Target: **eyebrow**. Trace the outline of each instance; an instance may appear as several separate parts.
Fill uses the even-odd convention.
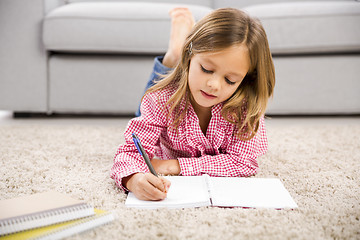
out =
[[[229,75],[234,75],[241,78],[242,80],[245,76],[242,75],[244,74],[234,72],[230,72]],[[215,66],[217,66],[212,60],[207,58],[203,58],[203,60]]]

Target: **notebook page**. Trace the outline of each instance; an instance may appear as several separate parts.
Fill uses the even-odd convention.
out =
[[[277,209],[286,208],[297,208],[298,206],[285,188],[281,181],[279,179],[269,178],[242,178],[210,177],[211,185],[212,206],[231,207],[239,207],[262,208],[273,208]]]
[[[167,198],[161,201],[143,201],[136,198],[132,192],[129,193],[125,204],[127,207],[131,207],[147,209],[166,208],[186,208],[193,207],[210,206],[210,201],[207,186],[204,176],[165,176],[171,182],[171,186],[167,195]]]

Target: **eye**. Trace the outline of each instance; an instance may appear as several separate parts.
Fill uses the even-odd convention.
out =
[[[201,65],[200,64],[201,70],[205,73],[207,73],[210,74],[214,72],[206,69]]]
[[[225,79],[226,83],[230,85],[234,85],[236,83],[229,80],[229,79],[225,77]]]

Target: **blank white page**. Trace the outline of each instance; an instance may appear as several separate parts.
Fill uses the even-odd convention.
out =
[[[209,177],[210,193],[213,206],[230,207],[268,208],[273,208],[277,209],[288,208],[297,208],[297,205],[280,180],[272,178],[241,178],[219,177]]]
[[[207,186],[205,177],[201,176],[165,176],[171,182],[171,186],[167,194],[167,198],[161,201],[145,201],[137,199],[132,192],[129,193],[125,204],[128,207],[142,208],[146,209],[167,208],[184,208],[195,207],[210,206],[210,200]]]

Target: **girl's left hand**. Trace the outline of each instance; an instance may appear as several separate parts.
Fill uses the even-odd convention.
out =
[[[181,170],[180,167],[178,160],[176,159],[163,160],[159,159],[152,159],[151,162],[157,173],[165,175],[179,175]]]

